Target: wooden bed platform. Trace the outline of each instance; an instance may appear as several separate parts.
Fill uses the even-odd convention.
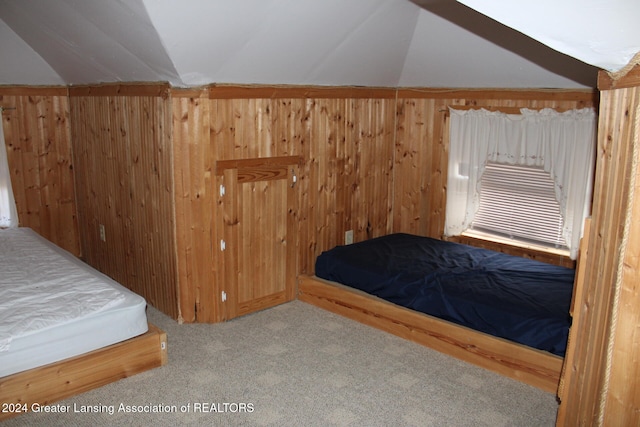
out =
[[[555,355],[480,332],[396,305],[358,290],[313,276],[299,276],[298,299],[316,306],[415,342],[481,367],[523,382],[549,392],[556,393],[562,368],[563,358]]]
[[[32,404],[46,405],[105,385],[141,372],[165,365],[167,361],[167,342],[166,333],[149,323],[149,330],[144,334],[113,345],[55,363],[0,378],[0,404],[23,404],[30,412]],[[2,412],[0,407],[0,421],[20,414],[20,412]]]

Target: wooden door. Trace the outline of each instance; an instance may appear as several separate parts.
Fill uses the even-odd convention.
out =
[[[280,304],[294,299],[295,295],[297,248],[296,227],[297,201],[295,181],[300,160],[298,156],[218,161],[216,165],[217,173],[221,180],[220,201],[222,212],[220,249],[222,253],[221,307],[223,320],[229,319]]]

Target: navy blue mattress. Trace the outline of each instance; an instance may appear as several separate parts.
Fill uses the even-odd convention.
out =
[[[569,313],[575,270],[461,244],[406,234],[393,234],[345,246],[338,246],[321,254],[316,260],[315,271],[316,276],[358,289],[393,303],[499,337],[562,356],[565,352],[570,322]]]

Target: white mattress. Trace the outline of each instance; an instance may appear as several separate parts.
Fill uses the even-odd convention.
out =
[[[75,356],[128,339],[146,332],[148,328],[146,316],[146,301],[142,298],[27,228],[0,229],[0,378],[8,375]]]

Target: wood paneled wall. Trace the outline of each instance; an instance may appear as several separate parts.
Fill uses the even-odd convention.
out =
[[[217,264],[213,253],[216,244],[214,213],[216,209],[216,202],[212,180],[213,169],[212,144],[210,140],[209,111],[208,95],[206,91],[184,91],[172,90],[173,149],[175,194],[176,240],[177,266],[180,308],[179,321],[193,322],[206,319],[213,322],[219,319],[219,299],[214,297],[214,292],[217,288],[216,281]]]
[[[200,91],[186,90],[172,90],[173,108],[178,263],[181,313],[184,321],[215,321],[219,318],[217,280],[221,280],[215,213],[220,199],[216,194],[219,184],[213,170],[216,161],[261,157],[302,156],[298,179],[298,227],[296,241],[288,243],[298,245],[297,272],[312,272],[315,258],[320,251],[344,242],[345,231],[354,230],[355,241],[391,232],[390,220],[392,191],[393,144],[395,121],[395,91],[386,89],[256,88],[217,86]]]
[[[612,80],[601,71],[599,82],[601,93],[596,175],[591,231],[585,262],[585,273],[581,299],[576,302],[568,354],[575,355],[566,359],[565,389],[558,417],[558,426],[592,425],[597,426],[640,426],[640,309],[640,198],[640,65],[636,65],[626,76],[618,80]]]
[[[31,228],[47,239],[77,256],[81,256],[74,189],[72,150],[70,137],[69,106],[66,87],[41,88],[23,87],[0,87],[0,105],[7,108],[2,115],[2,120],[13,189],[17,207],[20,226]]]
[[[55,127],[68,126],[58,151],[73,142],[79,237],[84,256],[89,263],[147,298],[151,305],[184,322],[220,320],[219,293],[222,270],[218,247],[219,178],[215,172],[216,161],[262,157],[301,156],[297,188],[297,234],[294,243],[297,247],[296,272],[312,273],[316,256],[322,251],[344,242],[346,230],[353,230],[355,242],[392,232],[407,232],[441,238],[444,222],[447,153],[447,106],[470,105],[481,107],[574,108],[593,106],[595,102],[592,91],[442,90],[410,90],[353,88],[212,86],[198,89],[169,89],[167,85],[106,85],[69,88],[69,98],[59,98],[65,119],[55,121]],[[42,107],[33,107],[20,122],[41,123]],[[99,231],[102,223],[107,241],[101,241]],[[22,102],[38,103],[34,94]],[[75,218],[56,208],[61,218]],[[43,128],[50,132],[54,123],[50,121]]]
[[[108,85],[96,87],[76,87],[70,89],[70,104],[79,226],[84,256],[88,263],[147,299],[150,304],[174,318],[178,316],[171,136],[171,107],[167,85]],[[106,241],[100,239],[100,225],[104,226]]]
[[[469,105],[488,108],[497,107],[555,108],[562,109],[593,107],[597,101],[593,91],[527,91],[421,90],[215,86],[199,90],[172,90],[178,253],[181,311],[184,321],[217,321],[219,298],[216,282],[220,281],[216,219],[218,183],[214,171],[216,161],[224,160],[293,155],[302,157],[298,191],[298,273],[312,273],[316,256],[322,251],[344,242],[345,231],[354,230],[354,240],[358,241],[392,232],[408,232],[440,238],[443,230],[448,148],[446,108],[451,105]]]

